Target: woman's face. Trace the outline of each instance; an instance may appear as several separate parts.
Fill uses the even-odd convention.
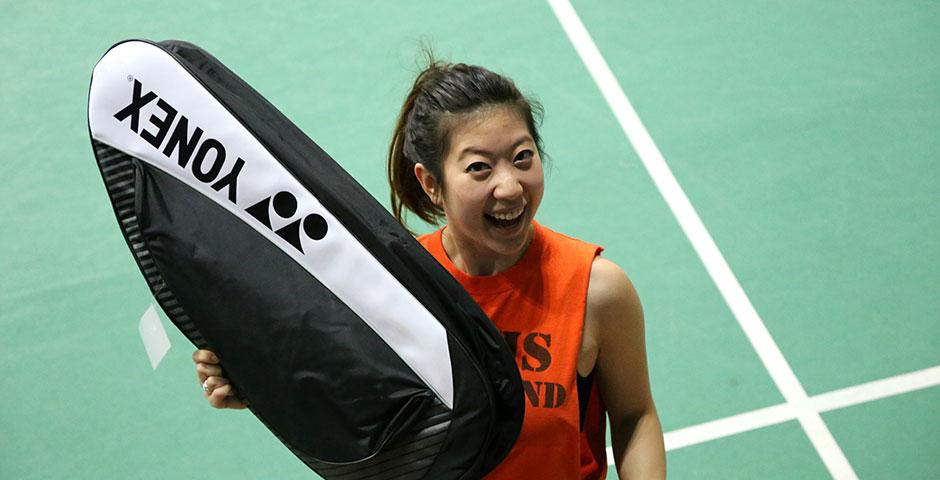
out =
[[[477,255],[516,256],[521,255],[532,236],[532,221],[542,198],[544,186],[541,158],[524,118],[511,107],[495,106],[457,118],[457,127],[451,131],[448,151],[444,155],[442,164],[443,190],[434,198],[443,208],[447,221],[447,235],[462,248],[469,248]]]

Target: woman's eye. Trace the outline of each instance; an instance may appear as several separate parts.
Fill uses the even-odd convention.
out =
[[[467,166],[466,171],[471,173],[480,172],[485,170],[489,168],[488,164],[481,162],[474,162]]]
[[[528,160],[532,159],[535,153],[531,150],[524,150],[516,154],[515,160],[516,162]]]

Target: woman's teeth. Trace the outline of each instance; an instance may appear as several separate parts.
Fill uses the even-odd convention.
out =
[[[524,210],[524,206],[517,209],[509,212],[503,213],[495,213],[490,215],[499,220],[506,221],[510,221],[515,219],[521,215]]]

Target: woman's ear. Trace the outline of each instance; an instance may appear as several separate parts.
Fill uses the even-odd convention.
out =
[[[440,185],[432,173],[420,163],[415,163],[414,172],[417,179],[423,190],[435,206],[442,207],[442,194]]]

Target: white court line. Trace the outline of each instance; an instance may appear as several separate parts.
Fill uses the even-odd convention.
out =
[[[619,83],[568,0],[547,0],[574,47],[596,83],[661,194],[670,208],[768,372],[787,402],[798,411],[797,418],[832,476],[839,480],[856,480],[857,476],[840,448],[817,412],[806,406],[807,394],[762,321],[679,184],[624,93]]]
[[[809,407],[818,412],[824,412],[852,406],[940,385],[940,365],[933,367],[816,395],[808,399]],[[785,422],[797,418],[797,410],[785,403],[667,432],[664,437],[667,452],[725,437]],[[612,452],[608,447],[608,462],[613,465]]]
[[[811,407],[820,412],[824,412],[918,390],[940,385],[940,365],[921,370],[845,388],[830,392],[813,396],[810,400]]]
[[[785,403],[727,417],[668,432],[664,436],[667,452],[690,446],[785,422],[796,418],[796,411]]]

